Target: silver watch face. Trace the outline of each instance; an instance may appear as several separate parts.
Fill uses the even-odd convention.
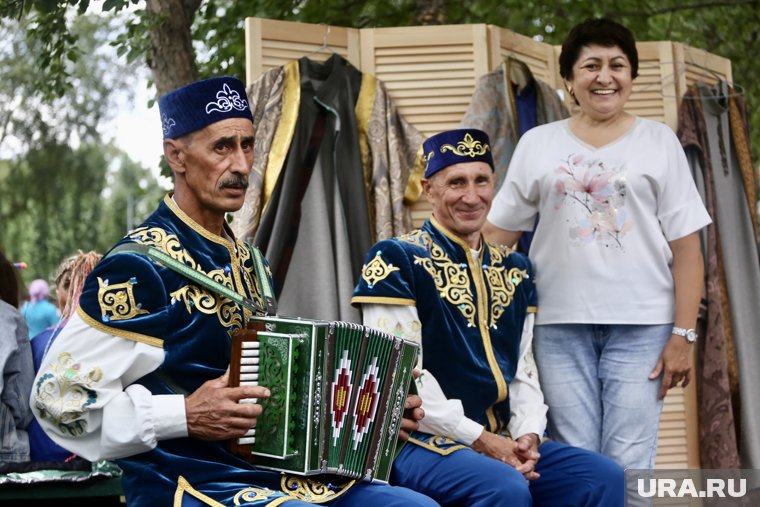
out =
[[[697,333],[692,329],[687,330],[687,331],[685,336],[687,341],[691,343],[695,342],[697,338]]]

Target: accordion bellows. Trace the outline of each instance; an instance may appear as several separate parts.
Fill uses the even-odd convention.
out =
[[[352,323],[276,317],[255,317],[233,337],[229,385],[260,385],[271,389],[270,398],[261,401],[263,411],[250,433],[230,444],[233,452],[260,467],[305,475],[329,473],[357,479],[387,482],[396,450],[401,419],[419,348],[417,344],[371,328]]]

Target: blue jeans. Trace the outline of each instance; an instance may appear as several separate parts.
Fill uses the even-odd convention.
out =
[[[535,326],[533,346],[541,384],[548,407],[548,429],[551,437],[565,443],[601,453],[613,459],[624,468],[647,469],[653,468],[656,451],[659,420],[663,404],[658,397],[662,377],[652,380],[647,379],[671,334],[672,325],[627,325],[554,324]]]

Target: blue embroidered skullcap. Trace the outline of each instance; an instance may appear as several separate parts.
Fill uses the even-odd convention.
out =
[[[494,167],[489,138],[486,133],[477,129],[459,129],[441,132],[429,138],[423,143],[425,166],[424,178],[429,178],[437,172],[447,167],[458,163],[479,161],[486,162],[493,171]]]
[[[175,139],[205,127],[216,122],[230,118],[246,118],[254,122],[243,83],[238,78],[226,76],[212,78],[188,84],[163,96],[159,99],[159,107],[161,116],[164,138]]]

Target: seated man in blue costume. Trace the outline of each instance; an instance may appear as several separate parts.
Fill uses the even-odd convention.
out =
[[[433,500],[404,488],[342,480],[301,479],[257,468],[227,451],[227,440],[243,436],[255,423],[263,408],[258,403],[238,403],[251,398],[263,399],[271,393],[263,386],[229,387],[227,370],[231,353],[231,334],[243,327],[253,311],[234,300],[239,294],[264,306],[263,286],[271,281],[261,254],[233,236],[224,216],[242,206],[252,163],[253,121],[242,81],[224,76],[194,83],[163,96],[159,102],[164,134],[164,155],[174,174],[174,189],[145,222],[128,234],[94,269],[84,283],[79,306],[48,351],[33,387],[31,403],[39,422],[56,443],[89,460],[117,459],[124,472],[123,483],[129,507],[220,505],[258,506],[323,504],[333,506],[436,506]],[[230,298],[216,294],[175,271],[136,252],[140,245],[152,247],[227,287]],[[416,429],[416,421],[409,419],[407,428]]]
[[[534,364],[531,346],[536,297],[529,258],[502,246],[487,243],[480,234],[494,195],[493,163],[487,134],[473,128],[435,134],[423,144],[426,167],[422,188],[432,205],[432,215],[421,228],[403,236],[378,242],[369,252],[351,303],[362,304],[364,323],[421,343],[421,375],[417,382],[426,416],[395,462],[391,482],[423,493],[444,505],[491,506],[622,506],[624,502],[624,476],[618,465],[602,455],[543,439],[546,423],[546,408]]]

